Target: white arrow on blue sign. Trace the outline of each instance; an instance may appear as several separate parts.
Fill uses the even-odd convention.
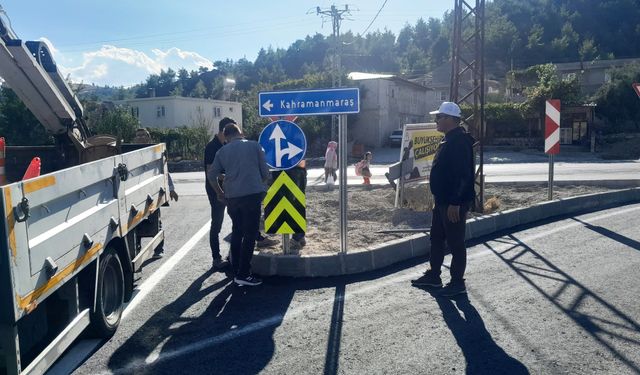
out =
[[[264,92],[259,92],[259,114],[263,117],[295,115],[297,116],[312,115],[323,115],[340,114],[359,113],[360,109],[359,96],[359,88],[334,88],[336,89],[292,91]]]
[[[259,141],[265,152],[267,164],[272,168],[286,170],[295,167],[304,157],[306,152],[307,146],[306,138],[303,131],[299,126],[292,122],[284,120],[280,120],[272,122],[266,126],[260,134]]]

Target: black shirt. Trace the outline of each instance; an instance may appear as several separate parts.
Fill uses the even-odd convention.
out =
[[[461,126],[448,132],[439,145],[435,155],[430,173],[430,189],[435,198],[436,205],[466,205],[471,203],[475,197],[474,181],[475,169],[475,164],[473,150],[473,145],[476,141]]]
[[[205,171],[205,176],[206,176],[207,171],[210,166],[213,162],[215,158],[216,153],[225,145],[219,141],[217,134],[205,147],[204,163]],[[215,191],[210,185],[205,177],[206,192],[211,197],[215,197],[216,195]]]

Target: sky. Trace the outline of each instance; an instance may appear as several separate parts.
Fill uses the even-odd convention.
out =
[[[14,0],[0,1],[10,20],[13,30],[21,40],[45,40],[50,46],[60,70],[73,81],[99,85],[130,86],[144,81],[147,76],[168,68],[194,70],[201,66],[212,68],[214,61],[245,58],[254,62],[260,48],[286,48],[296,40],[317,33],[329,36],[332,32],[331,19],[316,15],[316,8],[329,9],[333,3],[341,10],[347,3],[351,14],[342,23],[341,32],[351,31],[355,34],[362,34],[373,20],[368,32],[387,29],[397,34],[406,23],[413,25],[420,18],[441,18],[444,12],[453,8],[455,0],[376,0],[343,2],[299,0],[246,1],[188,0],[179,1],[157,0],[83,0]],[[373,19],[381,8],[378,18]]]

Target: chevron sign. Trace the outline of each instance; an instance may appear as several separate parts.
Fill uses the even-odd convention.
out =
[[[545,121],[545,153],[550,154],[559,154],[560,150],[560,109],[561,105],[560,100],[556,99],[546,100]]]
[[[306,199],[305,195],[302,191],[289,176],[286,172],[281,171],[278,175],[269,189],[263,201],[265,214],[265,231],[269,234],[283,234],[306,233]]]

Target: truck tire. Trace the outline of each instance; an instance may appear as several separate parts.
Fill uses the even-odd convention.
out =
[[[124,298],[125,293],[124,276],[122,265],[116,251],[112,248],[107,248],[101,257],[100,262],[98,280],[96,292],[96,308],[91,317],[93,331],[100,337],[108,338],[114,334],[120,322],[123,310]]]

